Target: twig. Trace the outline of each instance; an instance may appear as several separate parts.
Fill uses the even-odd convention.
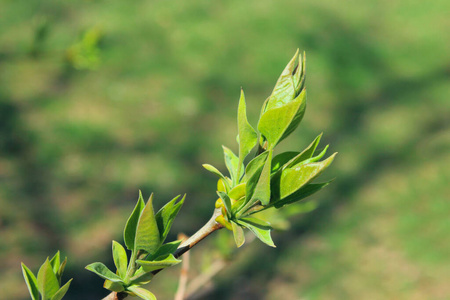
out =
[[[217,273],[221,271],[227,264],[224,260],[217,260],[208,268],[207,272],[201,274],[192,280],[189,284],[187,288],[186,298],[184,299],[189,299],[199,290],[205,286],[206,286],[206,284],[210,282],[213,277],[217,275]]]
[[[178,288],[176,293],[175,296],[174,300],[184,300],[185,298],[186,288],[188,279],[189,267],[190,257],[190,253],[186,252],[183,259],[182,264],[182,266],[180,272],[180,276]],[[179,233],[178,239],[187,239],[187,236],[183,235],[182,234],[183,237],[179,236],[181,235]]]

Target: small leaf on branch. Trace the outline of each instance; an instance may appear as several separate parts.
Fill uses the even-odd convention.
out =
[[[142,267],[145,272],[151,272],[159,269],[163,269],[177,264],[181,262],[182,261],[177,259],[172,255],[174,254],[170,254],[163,256],[159,257],[155,260],[151,261],[143,260],[137,260],[136,262]]]
[[[157,300],[154,294],[147,290],[141,287],[137,286],[131,286],[127,288],[130,291],[134,293],[134,294],[142,299],[147,300]]]
[[[109,280],[113,282],[123,282],[121,278],[106,267],[103,263],[97,262],[96,262],[84,267],[88,270],[96,274],[102,278],[105,279]]]
[[[59,283],[57,278],[53,270],[48,258],[47,258],[43,265],[39,268],[37,279],[37,285],[43,299],[51,299],[59,289]]]
[[[132,213],[127,221],[124,231],[124,240],[126,247],[130,250],[134,250],[135,243],[135,239],[137,226],[141,213],[145,206],[141,191],[139,191],[139,197],[136,205]]]
[[[66,284],[59,289],[51,299],[52,300],[60,300],[64,297],[68,290],[72,281],[72,279],[70,279]]]
[[[152,202],[153,202],[153,193],[151,195],[141,214],[137,225],[135,243],[135,251],[143,250],[150,254],[154,253],[160,246],[162,244],[160,234],[154,213]]]
[[[165,240],[169,232],[173,222],[185,200],[185,194],[182,199],[178,203],[177,201],[180,196],[178,196],[173,199],[160,209],[155,216],[158,228],[160,233],[160,237],[161,243]]]
[[[121,278],[125,278],[127,270],[127,266],[128,262],[127,254],[123,246],[119,243],[113,240],[112,245],[112,250],[114,263],[117,269],[118,273],[118,274]]]
[[[24,263],[21,264],[22,268],[23,276],[25,280],[27,286],[32,300],[39,300],[39,291],[38,289],[36,277]]]
[[[247,118],[246,109],[245,96],[243,91],[241,88],[241,94],[238,107],[238,132],[239,154],[239,172],[245,158],[255,146],[257,143],[257,133],[249,123]]]

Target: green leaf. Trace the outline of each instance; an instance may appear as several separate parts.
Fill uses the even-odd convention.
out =
[[[59,289],[59,283],[57,278],[53,270],[48,258],[47,258],[43,265],[40,267],[37,278],[37,285],[40,292],[44,300],[51,299]]]
[[[150,272],[145,272],[141,266],[136,272],[134,276],[131,278],[130,283],[132,285],[142,285],[150,282],[153,278],[154,274]]]
[[[223,181],[226,186],[226,188],[228,191],[231,187],[231,183],[230,179],[223,175],[218,169],[213,166],[209,164],[203,164],[202,166],[207,170],[212,173],[220,177]]]
[[[265,151],[253,159],[247,164],[245,177],[247,181],[249,180],[257,174],[258,177],[266,161],[267,157],[269,153],[268,151]]]
[[[104,284],[103,285],[104,288],[114,292],[121,292],[125,290],[124,283],[118,282],[113,282],[109,280],[105,280]]]
[[[300,94],[300,93],[304,88],[305,84],[306,72],[306,55],[304,51],[303,53],[303,58],[300,54],[299,59],[299,64],[296,69],[296,71],[294,74],[294,80],[296,88],[296,95]]]
[[[266,161],[260,176],[256,185],[254,191],[251,195],[251,199],[247,202],[256,203],[256,201],[260,201],[262,205],[267,205],[270,200],[270,182],[271,166],[272,150],[270,150]]]
[[[131,286],[127,288],[130,291],[134,293],[134,294],[142,299],[147,300],[157,300],[154,294],[147,290],[138,286]]]
[[[112,241],[112,250],[114,263],[117,269],[118,273],[118,274],[121,278],[125,278],[127,270],[127,268],[128,260],[126,251],[123,246],[119,243],[115,241]]]
[[[261,226],[258,222],[253,222],[246,220],[242,219],[238,220],[239,224],[247,228],[253,232],[258,239],[259,239],[266,244],[272,247],[276,247],[273,242],[270,233],[271,229],[268,229],[267,225],[265,225]]]
[[[243,230],[240,225],[236,224],[235,222],[231,221],[232,228],[235,242],[237,247],[239,248],[240,247],[245,243],[245,236]]]
[[[315,193],[324,187],[328,185],[331,181],[326,182],[314,184],[308,184],[302,187],[298,190],[292,194],[280,200],[275,200],[274,205],[275,208],[280,208],[286,205],[294,203],[306,198]]]
[[[232,186],[235,186],[239,181],[242,176],[244,171],[242,166],[239,167],[239,162],[240,164],[239,158],[228,148],[224,146],[222,146],[224,153],[224,157],[226,166],[230,174],[232,181]],[[238,169],[240,173],[239,175],[238,173]]]
[[[160,239],[163,243],[169,232],[173,222],[185,200],[185,194],[182,199],[177,203],[180,196],[178,196],[173,199],[164,206],[158,212],[155,216],[157,224],[160,234]]]
[[[163,245],[153,254],[148,256],[146,259],[147,260],[154,260],[159,257],[162,256],[170,254],[172,254],[176,251],[178,247],[181,243],[181,240],[177,240]]]
[[[23,276],[29,291],[32,300],[39,300],[39,291],[38,289],[36,277],[34,275],[27,266],[23,263],[21,263],[22,270]]]
[[[228,195],[231,199],[238,200],[245,196],[246,188],[246,183],[241,183],[233,188],[228,194]]]
[[[255,217],[252,217],[248,216],[250,217],[245,217],[240,219],[240,221],[242,221],[246,223],[257,227],[261,229],[268,230],[272,229],[272,226],[267,222],[263,220],[259,219]]]
[[[152,193],[149,199],[142,212],[138,222],[136,232],[135,247],[135,251],[139,250],[143,250],[150,254],[155,252],[160,246],[162,244],[158,227],[154,213],[152,202],[153,202],[153,195]]]
[[[59,281],[59,284],[61,284],[61,279],[63,272],[64,272],[67,261],[67,257],[66,256],[64,260],[60,265],[56,275]]]
[[[270,97],[265,110],[266,111],[283,106],[289,103],[296,95],[294,83],[292,76],[295,68],[298,61],[299,53],[298,48],[295,54],[285,68],[279,78]]]
[[[283,169],[292,167],[293,166],[312,157],[319,143],[322,136],[322,132],[320,135],[316,137],[314,141],[305,149],[300,153],[287,162],[283,168]]]
[[[66,284],[59,289],[51,299],[52,300],[60,300],[64,297],[68,290],[72,281],[72,279],[70,279]]]
[[[258,129],[264,137],[269,142],[269,149],[273,149],[278,143],[289,135],[298,125],[303,117],[306,106],[306,91],[304,90],[298,97],[281,106],[266,110],[261,117],[258,124]]]
[[[114,282],[123,282],[121,278],[110,270],[102,263],[98,262],[96,262],[84,267],[88,270],[96,274],[102,278]]]
[[[141,260],[140,260],[135,261],[142,267],[145,272],[151,272],[160,269],[166,268],[177,264],[181,262],[182,261],[177,259],[172,255],[174,254],[167,254],[169,255],[162,256],[153,261]]]
[[[139,191],[139,197],[136,205],[132,213],[127,221],[124,231],[124,240],[126,247],[130,250],[134,250],[135,242],[136,231],[139,218],[145,206],[141,191]]]
[[[251,151],[257,143],[257,133],[249,123],[247,118],[246,109],[245,96],[243,91],[241,88],[241,94],[238,107],[238,135],[239,151],[239,155],[238,172],[240,173],[243,162],[245,158]]]
[[[275,194],[276,198],[282,199],[290,195],[301,188],[303,186],[307,184],[320,175],[332,162],[336,154],[336,153],[323,161],[305,164],[299,165],[301,166],[286,169],[281,172],[281,176],[279,180],[279,195]],[[277,184],[276,180],[273,184]]]
[[[50,261],[50,266],[51,264],[54,273],[57,274],[60,266],[60,251],[57,251],[57,252],[54,256]]]
[[[283,153],[276,155],[272,160],[271,169],[271,173],[274,173],[281,169],[284,165],[299,154],[299,152],[283,152]]]
[[[230,217],[232,216],[232,212],[231,208],[232,206],[231,201],[229,197],[226,193],[218,191],[217,193],[222,200],[224,204],[225,208],[227,211],[228,217]]]

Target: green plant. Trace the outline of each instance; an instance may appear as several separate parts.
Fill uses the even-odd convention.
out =
[[[180,195],[169,202],[155,214],[152,203],[153,194],[146,204],[140,192],[137,203],[124,228],[124,246],[113,240],[112,249],[116,272],[111,271],[102,263],[98,262],[90,264],[86,268],[104,279],[104,287],[112,292],[106,299],[122,299],[129,295],[137,296],[143,299],[156,299],[155,295],[141,286],[151,281],[154,275],[166,268],[180,263],[179,257],[211,233],[222,228],[232,231],[237,247],[241,247],[245,242],[244,230],[249,230],[260,240],[270,246],[275,247],[271,237],[272,225],[264,218],[268,210],[276,210],[299,201],[313,194],[329,184],[329,182],[317,183],[313,182],[332,162],[336,153],[321,161],[325,155],[328,145],[322,151],[316,151],[322,135],[319,135],[304,151],[293,151],[274,154],[276,146],[290,135],[300,124],[306,109],[305,64],[305,55],[300,55],[297,51],[280,76],[272,93],[263,104],[256,130],[248,123],[244,91],[240,95],[237,120],[238,134],[237,138],[238,146],[237,154],[227,147],[223,147],[225,163],[230,176],[225,175],[212,165],[204,164],[204,168],[218,176],[217,191],[218,197],[212,217],[201,229],[184,242],[178,241],[164,243],[172,224],[184,201],[184,197],[178,201]],[[255,147],[256,151],[252,159],[247,158]],[[129,260],[125,246],[131,253]]]
[[[67,257],[61,263],[60,258],[60,252],[58,251],[51,260],[47,257],[45,262],[41,266],[36,277],[25,264],[22,263],[22,269],[23,275],[32,299],[36,300],[40,299],[45,300],[58,300],[62,299],[68,290],[72,279],[69,280],[66,284],[61,287],[61,278],[67,262]]]

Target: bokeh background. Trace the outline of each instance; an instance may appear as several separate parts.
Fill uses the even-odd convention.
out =
[[[70,260],[65,278],[76,278],[65,299],[98,299],[107,294],[100,279],[82,268],[92,261],[102,261],[111,266],[110,240],[122,241],[120,233],[141,189],[146,197],[153,191],[157,208],[178,194],[187,193],[186,203],[173,227],[172,240],[179,231],[190,235],[209,218],[215,198],[215,178],[200,166],[208,162],[224,170],[221,144],[236,149],[236,109],[241,85],[246,93],[250,123],[255,124],[263,101],[270,93],[280,73],[297,48],[307,51],[308,108],[301,126],[280,148],[287,150],[301,150],[319,133],[324,132],[323,142],[340,154],[323,179],[337,178],[332,185],[312,197],[317,208],[309,213],[290,217],[291,229],[273,233],[278,249],[267,248],[257,241],[244,247],[215,278],[201,299],[450,299],[450,74],[449,1],[386,1],[285,0],[281,1],[147,1],[1,0],[0,5],[0,295],[4,299],[28,299],[28,294],[19,268],[22,260],[34,271],[59,248]],[[159,275],[148,287],[161,299],[172,299],[177,285],[179,266]],[[206,267],[214,261],[215,237],[192,250],[194,265]]]

